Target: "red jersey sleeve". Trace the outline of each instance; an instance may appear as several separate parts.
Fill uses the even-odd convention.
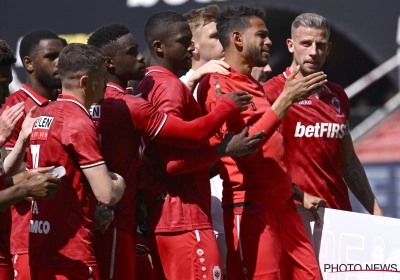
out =
[[[94,124],[90,123],[84,121],[79,119],[75,119],[74,121],[68,123],[66,127],[64,128],[62,137],[64,144],[68,147],[70,151],[74,153],[78,161],[79,166],[83,169],[93,167],[99,165],[104,164],[104,161],[100,151],[100,144],[98,136]],[[86,131],[83,134],[82,131]]]
[[[193,150],[189,149],[176,148],[169,146],[168,146],[159,143],[159,147],[161,162],[165,171],[172,176],[196,171],[200,169],[206,168],[213,163],[215,163],[219,159],[219,155],[217,150],[213,147],[202,147]]]

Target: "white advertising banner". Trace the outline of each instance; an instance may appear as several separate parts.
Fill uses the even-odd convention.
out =
[[[318,211],[321,218],[321,225],[317,226],[310,212],[299,206],[298,211],[308,232],[320,265],[321,272],[325,280],[339,280],[400,279],[400,219],[380,217],[364,214],[322,208]]]

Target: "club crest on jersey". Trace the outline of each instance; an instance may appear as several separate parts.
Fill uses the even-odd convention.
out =
[[[99,128],[100,124],[101,110],[101,105],[92,105],[90,108],[90,113],[92,117],[93,122],[96,128]]]
[[[41,116],[37,118],[33,127],[31,135],[31,140],[47,140],[48,134],[48,132],[52,124],[54,118],[53,117],[45,116]]]
[[[340,104],[338,99],[334,97],[333,99],[332,97],[332,103],[334,107],[335,107],[339,114],[341,110],[340,108]]]
[[[221,269],[217,266],[216,265],[213,269],[213,279],[216,280],[220,280],[221,278]]]

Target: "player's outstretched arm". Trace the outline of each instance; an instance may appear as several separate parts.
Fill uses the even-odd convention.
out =
[[[226,94],[218,98],[216,105],[213,111],[206,115],[189,122],[186,122],[178,118],[172,116],[168,116],[168,119],[160,132],[155,139],[158,142],[177,147],[193,149],[193,148],[197,148],[219,131],[224,122],[240,111],[247,109],[246,104],[250,103],[252,99],[252,96],[244,92],[233,92],[235,93]],[[257,132],[256,130],[253,134]]]
[[[51,167],[49,168],[42,168],[40,169],[27,171],[25,174],[19,174],[14,177],[7,178],[8,188],[0,192],[0,211],[4,210],[17,202],[22,199],[28,197],[33,197],[39,199],[46,199],[53,198],[59,186],[60,182],[56,175],[42,174],[40,173],[49,171],[55,167]]]
[[[358,200],[365,208],[370,214],[376,215],[383,216],[384,214],[371,188],[364,169],[359,159],[355,152],[351,136],[348,132],[342,139],[342,141],[344,152],[344,179],[347,185],[352,192]]]
[[[247,134],[249,128],[248,126],[240,133],[235,135],[231,133],[226,134],[224,140],[220,143],[214,146],[208,147],[203,147],[196,149],[188,149],[174,148],[169,146],[159,145],[160,155],[163,166],[165,170],[168,174],[173,176],[195,171],[207,167],[222,157],[227,156],[239,157],[250,153],[254,153],[258,150],[254,146],[264,139],[264,134],[262,131],[249,136]]]
[[[97,200],[103,205],[110,206],[118,202],[121,198],[124,192],[125,188],[125,183],[123,178],[119,175],[115,173],[108,172],[107,168],[105,164],[101,164],[93,167],[83,169],[83,172],[87,179],[90,185]]]
[[[29,145],[29,141],[33,126],[36,120],[33,116],[36,111],[37,106],[33,106],[27,115],[22,125],[20,133],[19,133],[17,142],[15,144],[13,149],[8,155],[4,161],[4,169],[7,176],[12,176],[18,173],[22,164],[27,146]]]

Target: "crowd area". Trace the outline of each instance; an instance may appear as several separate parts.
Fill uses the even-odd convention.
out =
[[[320,269],[308,236],[296,209],[296,204],[301,204],[312,213],[319,224],[318,207],[325,207],[351,211],[348,188],[372,215],[383,215],[354,149],[348,126],[350,114],[348,97],[342,88],[329,80],[326,74],[320,71],[331,48],[329,24],[324,17],[311,13],[299,14],[291,25],[291,37],[285,42],[294,59],[283,74],[266,79],[271,70],[268,64],[272,45],[262,9],[246,6],[230,6],[222,10],[213,5],[181,14],[171,11],[158,12],[149,17],[144,32],[149,50],[150,61],[148,66],[133,33],[123,23],[113,23],[95,29],[85,44],[67,42],[49,29],[37,29],[26,34],[21,41],[19,54],[28,78],[19,90],[9,95],[8,85],[13,81],[11,68],[17,60],[5,41],[0,41],[0,137],[2,165],[0,171],[0,280],[132,279],[321,279]],[[131,81],[141,81],[133,91]]]

